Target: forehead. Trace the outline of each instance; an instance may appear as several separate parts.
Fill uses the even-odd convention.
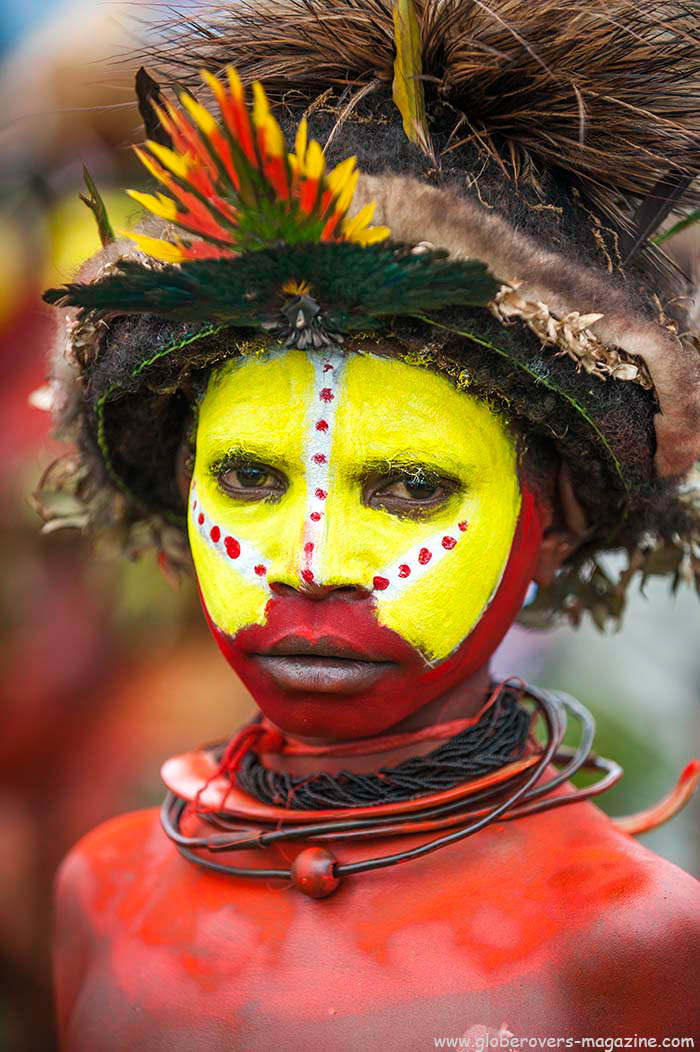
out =
[[[214,452],[223,452],[232,443],[283,454],[296,446],[303,433],[316,424],[325,429],[326,417],[332,418],[336,443],[350,444],[356,457],[379,459],[408,454],[459,465],[479,454],[488,461],[496,434],[502,443],[506,430],[504,422],[485,403],[453,385],[445,376],[402,360],[366,352],[322,352],[274,349],[259,356],[234,359],[212,375],[199,412],[198,439]]]

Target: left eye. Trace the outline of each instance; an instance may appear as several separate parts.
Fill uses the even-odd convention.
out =
[[[414,474],[406,474],[378,477],[368,482],[365,489],[364,502],[371,507],[379,507],[394,514],[407,516],[420,515],[440,506],[453,494],[458,487],[456,481],[435,475],[418,472]]]
[[[381,490],[382,496],[392,496],[403,500],[418,501],[428,501],[434,498],[440,491],[439,483],[427,480],[411,480],[401,479],[393,482]]]

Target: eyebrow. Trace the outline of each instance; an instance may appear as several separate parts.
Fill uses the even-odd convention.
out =
[[[453,476],[457,481],[466,473],[473,472],[473,467],[465,462],[456,460],[447,455],[441,455],[434,458],[430,455],[422,456],[407,453],[380,457],[372,457],[362,462],[362,470],[367,470],[387,473],[393,470],[400,470],[407,473],[414,471],[421,471],[428,474]]]
[[[420,456],[409,452],[378,456],[373,456],[363,460],[356,465],[359,473],[364,474],[372,472],[387,474],[393,471],[399,471],[406,474],[423,472],[427,475],[452,477],[456,482],[462,480],[465,474],[472,474],[475,469],[469,463],[455,459],[446,454]],[[208,471],[213,475],[247,461],[254,461],[279,469],[288,469],[292,466],[289,458],[279,454],[267,446],[253,442],[228,445],[212,451],[208,458]]]
[[[249,461],[257,462],[277,468],[289,468],[289,459],[276,453],[268,447],[263,446],[252,443],[242,443],[227,446],[218,450],[213,450],[208,457],[208,469],[213,475],[233,466]]]

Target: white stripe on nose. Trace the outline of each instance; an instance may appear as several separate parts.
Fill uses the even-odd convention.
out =
[[[303,453],[306,476],[307,496],[302,545],[299,561],[299,575],[301,583],[323,583],[320,579],[320,569],[324,542],[327,530],[327,502],[331,473],[330,459],[334,424],[338,400],[341,388],[340,383],[347,355],[339,351],[310,352],[314,370],[314,385],[311,403],[307,418],[307,425]]]

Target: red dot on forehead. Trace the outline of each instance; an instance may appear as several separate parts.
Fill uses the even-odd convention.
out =
[[[321,389],[319,396],[321,401],[329,403],[333,400],[334,396],[332,390],[328,387],[326,387]]]
[[[380,576],[375,576],[373,579],[373,586],[375,590],[382,591],[388,588],[390,583],[388,579],[384,577]]]
[[[329,363],[325,363],[323,369],[324,373],[332,370],[333,366]]]
[[[314,548],[314,543],[312,542],[307,542],[304,546],[304,550],[307,554],[311,554],[313,552]]]
[[[259,564],[254,567],[254,572],[259,576],[264,576],[266,572],[266,568],[263,564]]]
[[[315,511],[310,514],[310,519],[315,522],[316,522],[320,521],[321,517],[321,513]]]
[[[456,539],[450,536],[444,536],[442,539],[442,546],[447,550],[451,550],[455,547],[457,543]]]
[[[411,571],[409,566],[406,564],[401,564],[399,567],[398,574],[400,578],[407,578],[410,574]]]
[[[327,492],[320,488],[315,489],[315,496],[320,500],[324,500],[327,496]]]
[[[326,455],[322,453],[317,453],[312,458],[315,463],[320,464],[326,463],[327,461]]]
[[[203,513],[200,512],[199,516],[198,517],[198,523],[203,526],[204,521],[204,517]]]
[[[426,548],[422,548],[419,553],[418,560],[421,565],[426,565],[430,561],[432,557],[432,553]]]
[[[464,520],[458,523],[458,527],[460,531],[464,532],[467,530],[468,526],[469,525],[467,520]]]
[[[215,524],[210,531],[210,535],[211,539],[214,543],[218,543],[220,539],[221,533],[220,528]]]
[[[195,510],[197,506],[197,501],[196,498],[193,502],[192,506],[193,510]]]
[[[312,582],[314,578],[313,572],[309,569],[305,569],[301,571],[301,576],[305,582]]]
[[[241,551],[239,542],[234,538],[230,536],[225,536],[224,545],[228,556],[232,559],[235,559],[239,557]]]
[[[329,427],[328,422],[322,419],[316,423],[316,430],[322,432],[327,431]]]

